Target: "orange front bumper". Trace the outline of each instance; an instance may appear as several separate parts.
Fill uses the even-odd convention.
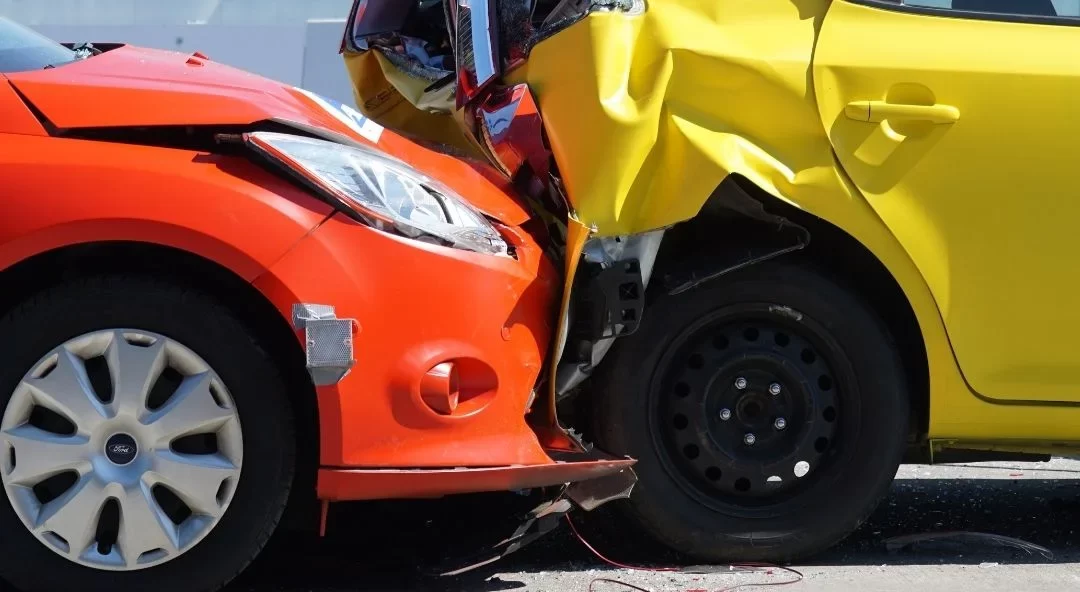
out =
[[[518,259],[490,256],[421,243],[376,231],[339,214],[331,217],[254,283],[286,317],[297,302],[334,305],[338,318],[354,318],[360,327],[354,339],[356,365],[337,385],[317,387],[320,422],[320,497],[338,499],[401,497],[548,485],[595,477],[627,467],[627,461],[554,463],[524,419],[553,334],[552,320],[562,287],[557,270],[525,232],[507,230]],[[422,390],[427,372],[447,361],[457,364],[460,401],[452,414],[425,401]],[[465,474],[440,469],[489,468],[463,479]],[[405,475],[397,469],[434,469]],[[549,465],[547,469],[521,469]]]

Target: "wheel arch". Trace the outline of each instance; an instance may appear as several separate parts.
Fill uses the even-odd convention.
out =
[[[650,283],[650,293],[684,285],[685,273],[718,278],[734,260],[750,265],[776,257],[788,257],[816,267],[863,298],[885,323],[899,350],[909,388],[913,416],[911,437],[914,443],[924,441],[930,429],[931,361],[927,351],[927,335],[907,291],[883,260],[865,244],[838,224],[801,208],[794,201],[778,198],[743,175],[733,174],[722,181],[695,218],[667,229],[652,276],[661,280]],[[719,270],[688,267],[687,262],[722,261],[724,268]],[[747,210],[747,197],[761,206],[763,216]],[[753,240],[756,253],[747,249],[747,240]],[[800,230],[794,235],[784,232],[792,228]],[[717,235],[735,239],[716,241]],[[708,256],[701,256],[703,246]]]
[[[0,312],[6,312],[34,294],[46,288],[83,277],[113,273],[134,274],[157,278],[167,278],[204,291],[227,307],[252,333],[271,358],[281,362],[280,370],[290,394],[297,434],[297,469],[293,492],[310,492],[310,495],[292,495],[284,520],[290,525],[311,527],[314,523],[315,480],[318,467],[320,430],[315,388],[306,370],[304,352],[289,323],[246,276],[259,268],[248,261],[235,268],[214,260],[202,254],[165,244],[132,240],[99,240],[60,245],[13,262],[0,269],[0,284],[6,287],[0,294]],[[225,262],[237,262],[237,257],[225,257]]]

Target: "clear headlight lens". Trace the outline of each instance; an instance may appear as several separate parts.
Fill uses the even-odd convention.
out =
[[[411,238],[488,254],[507,255],[508,251],[505,240],[483,215],[443,185],[427,177],[403,163],[374,150],[344,145],[318,139],[281,133],[256,132],[247,135],[248,142],[263,153],[289,167],[329,193],[373,226],[381,230],[393,231]]]

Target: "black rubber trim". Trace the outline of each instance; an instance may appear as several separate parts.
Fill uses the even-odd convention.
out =
[[[13,84],[9,82],[10,86],[15,93],[27,108],[42,126],[48,135],[55,136],[58,129],[33,102]]]
[[[1080,17],[1057,17],[958,10],[953,9],[906,5],[899,0],[842,0],[849,3],[898,12],[940,17],[1026,24],[1068,26],[1080,26]]]

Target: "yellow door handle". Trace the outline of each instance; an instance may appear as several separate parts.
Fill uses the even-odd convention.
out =
[[[854,120],[872,122],[882,122],[887,120],[908,121],[921,121],[939,124],[950,124],[958,121],[960,113],[958,108],[948,105],[918,105],[890,103],[883,101],[856,101],[848,104],[845,109],[846,116]]]

